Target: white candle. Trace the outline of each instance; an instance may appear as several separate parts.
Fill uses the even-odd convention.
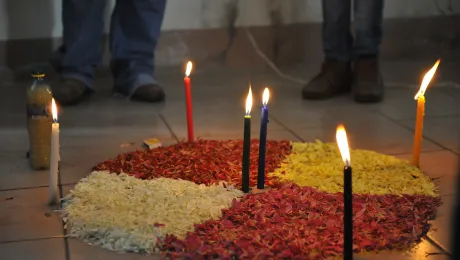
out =
[[[55,102],[53,97],[52,102],[52,111],[53,121],[52,128],[51,143],[50,166],[50,191],[49,196],[50,194],[49,203],[52,204],[57,204],[59,200],[58,189],[58,167],[60,159],[59,144],[59,124],[57,121],[57,110]]]

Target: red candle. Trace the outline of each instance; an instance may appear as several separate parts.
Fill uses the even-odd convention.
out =
[[[191,93],[190,80],[189,76],[192,68],[192,64],[190,60],[187,64],[187,67],[184,80],[185,90],[186,104],[187,124],[188,137],[188,141],[191,142],[194,140],[193,117],[192,108],[192,100]]]

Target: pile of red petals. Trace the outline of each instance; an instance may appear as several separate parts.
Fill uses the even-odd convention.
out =
[[[163,249],[168,257],[174,258],[197,259],[321,259],[341,255],[343,242],[343,195],[321,192],[309,187],[300,187],[291,183],[264,193],[246,195],[239,201],[235,201],[230,209],[224,210],[222,220],[210,220],[195,226],[195,231],[189,234],[185,240],[180,240],[173,236],[167,236]],[[433,218],[440,203],[440,198],[422,196],[372,195],[353,195],[354,224],[354,252],[399,249],[406,249],[419,241],[429,228],[428,220]]]
[[[132,152],[118,155],[115,159],[102,162],[92,169],[96,171],[108,171],[116,173],[123,172],[141,179],[149,179],[161,177],[189,180],[198,184],[209,184],[224,181],[237,186],[241,186],[242,156],[243,143],[242,140],[228,140],[224,141],[210,140],[198,140],[195,142],[183,142],[175,145],[149,150]],[[266,145],[267,147],[266,164],[266,173],[274,171],[291,151],[291,146],[289,141],[280,141],[268,140]],[[251,140],[250,169],[250,186],[256,185],[257,177],[259,140]],[[273,185],[272,180],[266,175],[266,185]]]

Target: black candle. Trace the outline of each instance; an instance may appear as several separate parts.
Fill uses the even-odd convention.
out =
[[[347,137],[345,129],[343,125],[339,125],[337,128],[336,139],[337,137],[337,143],[345,166],[343,171],[344,177],[344,188],[343,192],[344,206],[344,213],[343,217],[344,225],[343,256],[344,260],[353,260],[353,230],[352,189],[352,172],[350,154]]]
[[[250,141],[251,135],[251,116],[250,114],[252,106],[252,94],[250,86],[248,95],[246,101],[246,112],[244,122],[244,133],[243,146],[242,169],[242,191],[248,194],[249,190],[249,179],[250,159],[250,153],[251,139]]]
[[[249,191],[249,182],[250,152],[250,146],[251,142],[250,138],[251,124],[251,117],[250,115],[246,115],[244,121],[244,139],[243,144],[242,173],[242,191],[246,193],[250,192]]]
[[[349,260],[353,260],[353,222],[352,218],[353,214],[352,203],[352,170],[351,166],[345,166],[344,169],[344,258],[342,259]]]

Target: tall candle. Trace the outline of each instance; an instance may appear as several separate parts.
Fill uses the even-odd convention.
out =
[[[193,121],[192,102],[191,91],[190,80],[189,76],[191,72],[192,68],[192,63],[189,61],[187,64],[187,66],[184,81],[185,90],[186,104],[186,113],[187,123],[188,141],[190,142],[194,141],[194,128]]]
[[[433,67],[426,73],[421,84],[421,86],[414,98],[417,102],[416,123],[415,125],[414,142],[413,158],[412,163],[414,166],[419,167],[420,161],[420,157],[421,145],[423,133],[423,128],[425,109],[425,98],[424,94],[436,71],[438,66],[439,66],[440,60],[437,60]]]
[[[421,96],[417,98],[417,104],[416,121],[414,137],[413,164],[414,166],[419,167],[419,163],[421,147],[422,137],[423,127],[425,108],[425,96]]]
[[[346,132],[343,125],[338,125],[337,130],[336,137],[340,152],[345,165],[343,170],[344,176],[344,189],[343,193],[344,199],[344,228],[343,259],[348,260],[353,260],[353,224],[352,193],[352,172],[350,155]]]
[[[53,97],[52,102],[52,112],[53,120],[51,138],[51,144],[50,165],[50,169],[49,200],[49,204],[57,204],[59,200],[58,189],[58,168],[60,159],[59,136],[59,124],[57,120],[57,110],[55,102]]]
[[[260,134],[259,155],[258,168],[257,189],[264,189],[265,173],[266,150],[267,129],[268,119],[268,107],[269,91],[266,87],[263,93],[261,120]]]
[[[249,179],[250,159],[250,150],[251,142],[250,138],[251,130],[251,116],[250,114],[252,106],[252,92],[250,87],[249,92],[246,101],[246,113],[244,119],[244,132],[243,147],[242,170],[242,191],[248,194],[249,190]]]

